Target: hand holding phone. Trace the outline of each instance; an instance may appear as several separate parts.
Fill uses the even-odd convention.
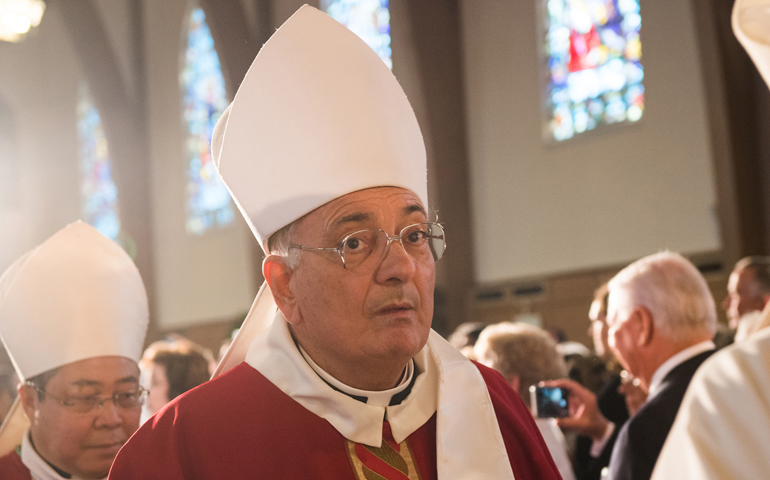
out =
[[[530,386],[530,403],[534,415],[539,418],[563,418],[569,416],[569,392],[566,388],[558,387],[550,387]]]
[[[567,410],[570,415],[557,419],[557,423],[562,429],[570,430],[582,435],[586,435],[596,440],[603,438],[610,422],[602,415],[598,407],[596,396],[580,384],[569,379],[548,380],[540,384],[546,387],[561,387],[568,397]]]

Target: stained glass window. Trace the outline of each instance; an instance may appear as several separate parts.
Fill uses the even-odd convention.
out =
[[[644,94],[640,36],[641,20],[639,0],[543,0],[545,4],[545,26],[544,45],[547,61],[547,80],[544,94],[546,121],[544,131],[548,139],[562,141],[604,125],[638,121],[642,117],[644,106]]]
[[[185,151],[187,170],[187,213],[186,228],[188,233],[199,235],[213,227],[220,227],[230,224],[234,218],[234,212],[228,191],[219,177],[213,163],[210,150],[210,142],[215,124],[228,105],[225,93],[225,85],[218,56],[215,49],[213,40],[202,9],[196,7],[190,15],[185,58],[180,77],[181,89],[183,93],[183,119],[186,130]]]
[[[390,24],[389,0],[321,0],[321,6],[324,11],[355,33],[369,45],[392,70]]]
[[[82,83],[79,89],[79,96],[77,106],[77,125],[80,153],[82,219],[93,226],[104,235],[115,240],[120,232],[120,225],[117,196],[117,189],[112,178],[111,165],[107,140],[102,122],[98,111],[93,102],[86,85]]]

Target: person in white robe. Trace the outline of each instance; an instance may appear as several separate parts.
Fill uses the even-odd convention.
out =
[[[653,472],[652,480],[685,479],[714,480],[767,478],[770,473],[770,328],[770,303],[765,308],[756,332],[743,342],[724,349],[704,363],[694,377],[683,400],[680,410]],[[756,65],[765,82],[770,86],[770,0],[737,0],[734,6],[732,20],[734,32]]]
[[[654,470],[652,480],[684,479],[715,480],[767,478],[770,466],[770,329],[765,328],[741,343],[725,348],[704,363],[694,377]],[[764,319],[770,318],[770,306],[764,310]]]

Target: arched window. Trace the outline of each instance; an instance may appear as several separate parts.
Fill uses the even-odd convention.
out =
[[[200,235],[213,227],[221,227],[233,222],[234,212],[228,191],[219,177],[213,163],[210,150],[210,142],[215,124],[228,105],[225,93],[225,86],[220,64],[209,28],[205,21],[205,15],[202,9],[194,8],[188,20],[188,29],[186,49],[180,77],[180,85],[183,96],[183,124],[185,128],[185,157],[187,170],[186,228],[188,233]]]
[[[546,81],[544,87],[545,133],[546,139],[561,141],[607,124],[638,121],[642,116],[644,105],[644,94],[640,36],[641,20],[639,0],[541,0],[545,10],[543,44],[546,55]]]
[[[93,226],[104,235],[116,241],[120,231],[120,224],[118,207],[117,190],[112,178],[111,165],[107,140],[102,122],[98,111],[95,106],[85,83],[80,83],[77,106],[77,125],[80,155],[81,187],[81,209],[82,219]]]
[[[389,0],[321,0],[321,6],[324,11],[355,33],[369,45],[392,70]]]

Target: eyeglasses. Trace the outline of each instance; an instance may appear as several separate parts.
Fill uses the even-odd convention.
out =
[[[391,242],[398,241],[410,258],[419,263],[424,263],[430,261],[438,261],[442,256],[446,248],[444,228],[436,223],[419,223],[404,227],[398,235],[391,236],[381,229],[371,229],[356,231],[346,236],[334,247],[325,248],[321,247],[310,247],[292,244],[290,248],[312,251],[332,251],[338,253],[346,270],[355,273],[371,272],[375,270],[387,254]]]
[[[116,407],[127,410],[138,408],[144,403],[147,394],[147,390],[141,387],[136,390],[128,392],[114,392],[111,396],[102,398],[97,396],[73,397],[69,399],[65,400],[55,397],[45,390],[30,382],[26,382],[25,385],[33,388],[39,392],[49,396],[63,406],[75,413],[82,414],[86,414],[91,412],[96,407],[102,408],[107,401],[112,401]]]

